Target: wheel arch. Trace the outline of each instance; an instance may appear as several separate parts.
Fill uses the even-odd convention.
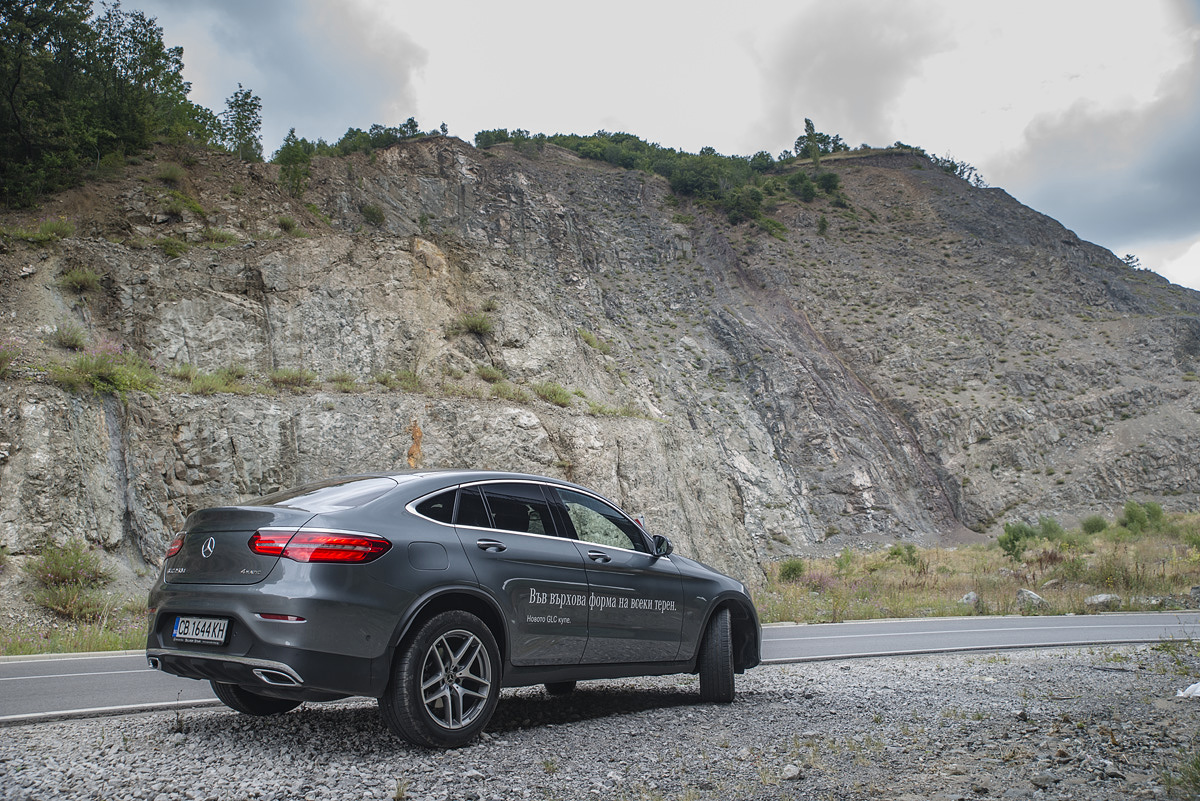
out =
[[[758,665],[761,660],[761,628],[755,607],[736,595],[727,595],[717,599],[705,617],[701,631],[707,630],[709,621],[721,609],[728,609],[730,613],[731,633],[735,672],[741,673]]]
[[[453,587],[431,593],[415,602],[410,613],[397,627],[389,643],[388,670],[389,674],[397,649],[423,622],[444,611],[459,610],[471,613],[482,620],[492,633],[500,651],[502,669],[508,659],[508,640],[502,612],[495,600],[479,589],[466,587]]]

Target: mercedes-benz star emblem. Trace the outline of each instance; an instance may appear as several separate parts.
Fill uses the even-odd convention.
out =
[[[206,558],[210,557],[214,552],[216,543],[214,537],[209,537],[202,546],[201,551],[203,557]]]

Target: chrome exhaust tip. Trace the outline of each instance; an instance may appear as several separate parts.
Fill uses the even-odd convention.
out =
[[[156,670],[162,670],[161,660],[157,657],[149,656],[147,659],[150,668]]]
[[[252,672],[258,679],[269,685],[275,686],[298,687],[300,685],[296,678],[280,671],[267,669],[256,669]]]

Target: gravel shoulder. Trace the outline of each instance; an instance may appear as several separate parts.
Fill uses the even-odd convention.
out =
[[[586,683],[567,698],[550,698],[538,687],[506,692],[483,741],[453,752],[434,752],[409,747],[388,733],[370,699],[309,706],[279,718],[250,718],[219,708],[10,727],[0,736],[0,799],[221,799],[594,799],[702,800],[749,799],[1125,799],[1167,797],[1164,775],[1197,753],[1200,699],[1177,697],[1179,691],[1200,680],[1200,647],[1190,641],[1149,646],[921,656],[759,667],[738,679],[738,698],[731,706],[699,705],[695,676]]]

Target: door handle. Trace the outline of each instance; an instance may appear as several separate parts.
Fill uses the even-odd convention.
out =
[[[477,547],[487,552],[498,553],[506,550],[507,546],[500,541],[488,539],[481,539],[477,541]]]
[[[596,562],[607,563],[611,561],[611,557],[604,553],[596,550],[590,550],[587,554],[590,559]]]

